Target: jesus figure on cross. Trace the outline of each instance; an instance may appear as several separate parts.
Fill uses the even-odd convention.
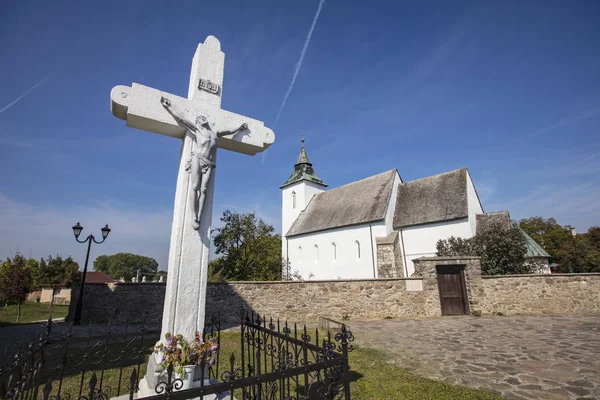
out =
[[[234,135],[248,128],[246,122],[236,129],[231,131],[225,131],[213,132],[208,121],[203,115],[199,115],[196,119],[195,123],[186,118],[184,114],[172,106],[170,100],[161,96],[161,103],[165,108],[173,117],[184,125],[193,135],[192,150],[189,158],[186,164],[186,171],[191,172],[191,185],[193,190],[189,191],[190,196],[189,200],[192,204],[194,209],[194,218],[192,221],[192,226],[194,230],[198,230],[200,226],[200,220],[206,196],[209,181],[212,174],[212,170],[216,167],[215,160],[215,155],[217,148],[218,138],[223,136]]]

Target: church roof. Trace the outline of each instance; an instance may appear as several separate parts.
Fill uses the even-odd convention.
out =
[[[394,229],[434,222],[463,218],[468,216],[467,181],[467,168],[462,168],[456,170],[403,183],[398,188],[393,225]]]
[[[301,212],[288,231],[286,236],[294,236],[313,232],[383,220],[391,197],[394,178],[397,173],[395,169],[318,194],[314,196],[304,211]]]
[[[304,139],[302,139],[302,145],[298,159],[295,165],[292,173],[285,183],[279,188],[282,189],[294,183],[299,182],[304,180],[313,182],[323,186],[328,187],[316,174],[308,158],[306,151],[304,147]]]
[[[504,229],[517,228],[523,236],[525,238],[527,251],[525,257],[530,258],[535,258],[539,257],[544,258],[550,258],[551,256],[532,238],[522,229],[519,227],[518,223],[510,219],[510,215],[508,211],[500,211],[498,212],[491,212],[483,214],[477,214],[476,219],[476,234],[479,234],[485,231],[495,224],[499,224]]]
[[[511,221],[512,227],[517,227],[526,240],[526,246],[527,250],[525,258],[535,258],[539,257],[546,258],[551,258],[550,254],[545,251],[541,246],[522,229],[519,226],[516,221]]]

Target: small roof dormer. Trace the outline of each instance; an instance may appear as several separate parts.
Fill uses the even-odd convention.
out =
[[[285,183],[279,188],[282,189],[295,183],[302,181],[309,181],[315,183],[324,187],[328,186],[317,176],[310,162],[304,147],[304,138],[301,139],[302,145],[296,164],[292,173]]]

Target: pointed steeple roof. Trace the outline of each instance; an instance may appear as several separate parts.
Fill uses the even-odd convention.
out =
[[[288,179],[280,188],[282,189],[294,183],[304,180],[310,181],[326,187],[328,186],[316,175],[307,155],[306,151],[304,147],[304,137],[301,138],[302,146],[298,158],[297,162],[292,173]]]

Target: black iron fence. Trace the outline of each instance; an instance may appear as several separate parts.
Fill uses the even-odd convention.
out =
[[[132,370],[136,370],[135,377],[139,376],[141,370],[145,365],[160,332],[141,325],[132,326],[124,325],[106,325],[102,327],[93,324],[75,329],[72,325],[62,332],[49,320],[43,326],[38,336],[26,346],[22,347],[11,356],[4,358],[5,362],[0,364],[0,399],[60,399],[105,400],[123,394],[129,394],[132,388],[137,389],[137,382],[131,385]]]
[[[194,381],[191,389],[181,390],[183,381],[170,365],[161,375],[147,399],[188,399],[217,394],[221,395],[230,394],[239,399],[265,400],[284,399],[290,400],[311,399],[350,399],[348,354],[352,349],[353,335],[343,324],[337,332],[310,331],[304,326],[300,328],[250,313],[243,313],[240,326],[239,344],[225,361],[220,359],[219,353],[229,353],[230,347],[222,347],[210,365],[203,359],[199,366],[199,379]],[[147,362],[160,332],[139,325],[133,330],[128,327],[110,327],[102,331],[100,335],[80,335],[71,328],[59,335],[50,335],[53,321],[49,320],[36,339],[22,349],[0,368],[0,399],[105,400],[120,396],[131,399],[141,398],[140,381],[144,378]],[[205,341],[210,339],[222,346],[220,319],[213,317],[207,321],[203,335]],[[236,337],[234,333],[227,338]]]

